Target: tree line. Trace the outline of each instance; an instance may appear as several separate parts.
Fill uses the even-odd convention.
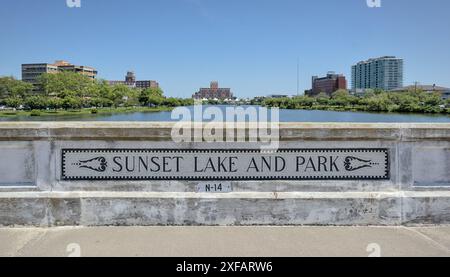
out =
[[[393,92],[388,92],[380,90],[376,90],[368,92],[361,96],[356,96],[351,94],[346,90],[339,90],[330,96],[324,93],[314,96],[299,96],[291,98],[270,98],[262,100],[262,105],[269,107],[277,107],[285,109],[309,109],[326,110],[349,111],[387,112],[429,113],[446,113],[450,114],[450,99],[444,100],[439,92],[431,93],[419,90],[415,91]]]
[[[163,91],[159,88],[135,89],[122,84],[116,85],[110,85],[106,80],[93,80],[84,75],[72,72],[63,72],[55,74],[42,74],[35,85],[14,79],[13,77],[0,77],[0,104],[12,108],[29,110],[60,109],[107,108],[141,106],[161,107],[159,106],[174,107],[194,104],[192,99],[183,99],[179,98],[165,97]]]

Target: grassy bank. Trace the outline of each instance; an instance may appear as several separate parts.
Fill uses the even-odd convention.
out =
[[[349,106],[323,105],[306,106],[298,105],[294,107],[280,107],[286,109],[309,110],[327,111],[350,112],[359,112],[382,113],[386,113],[407,114],[411,114],[446,115],[450,115],[450,108],[442,109],[437,109],[429,111],[430,112],[424,111],[404,111],[392,110],[394,111],[386,110],[373,110],[369,109],[365,106],[361,105]],[[266,106],[269,107],[271,106]]]
[[[431,93],[419,91],[395,92],[385,92],[383,91],[369,92],[362,96],[351,95],[348,91],[340,90],[330,96],[326,94],[322,93],[316,96],[298,96],[290,98],[268,98],[263,100],[261,104],[268,107],[278,107],[284,109],[299,109],[316,110],[339,111],[381,112],[404,113],[442,114],[450,114],[450,99],[444,100],[440,93]]]
[[[62,116],[85,115],[91,115],[114,114],[128,113],[141,112],[151,112],[170,111],[174,108],[170,107],[119,107],[117,108],[88,108],[72,110],[43,110],[23,111],[25,110],[18,111],[14,111],[10,110],[0,111],[0,117],[15,117],[19,116],[28,117],[53,116]]]

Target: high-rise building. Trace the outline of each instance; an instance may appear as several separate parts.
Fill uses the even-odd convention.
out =
[[[136,77],[134,72],[132,71],[128,71],[125,77],[125,81],[109,81],[110,86],[111,85],[125,85],[131,88],[145,89],[150,88],[159,88],[159,83],[156,81],[152,80],[148,80],[136,81]]]
[[[97,75],[97,71],[94,68],[86,66],[77,66],[69,63],[65,61],[57,61],[53,64],[44,63],[30,64],[22,64],[22,81],[28,82],[36,85],[38,83],[38,79],[42,74],[46,73],[51,74],[66,71],[76,72],[84,75],[90,78],[95,79]]]
[[[325,93],[331,96],[335,92],[341,89],[346,90],[347,88],[347,82],[345,76],[341,74],[337,74],[334,72],[328,72],[326,76],[324,77],[312,76],[312,89],[306,93],[311,96],[315,96],[321,93]]]
[[[370,59],[366,61],[362,61],[352,66],[352,89],[354,92],[363,91],[366,89],[381,89],[386,91],[398,88],[403,86],[403,59],[392,56],[385,56],[378,58]]]
[[[214,99],[223,100],[230,99],[230,100],[234,98],[230,88],[219,88],[219,83],[216,81],[212,81],[209,88],[202,88],[192,96],[195,99]]]

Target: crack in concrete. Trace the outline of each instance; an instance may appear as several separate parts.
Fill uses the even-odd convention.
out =
[[[432,238],[423,232],[415,228],[402,226],[402,228],[415,234],[418,235],[431,244],[435,246],[441,250],[445,251],[446,253],[450,254],[450,248],[447,247],[441,243]]]
[[[22,243],[18,245],[13,256],[19,257],[22,256],[27,256],[23,253],[28,249],[29,249],[40,241],[43,240],[49,231],[48,229],[39,229],[39,231],[35,233],[34,231],[28,232],[26,232],[24,236],[31,236]]]

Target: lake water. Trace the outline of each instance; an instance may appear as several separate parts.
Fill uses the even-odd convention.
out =
[[[445,115],[408,114],[386,113],[347,112],[323,111],[299,110],[280,110],[280,122],[350,122],[373,123],[379,122],[382,123],[450,123],[450,115]],[[62,116],[19,117],[4,118],[0,118],[0,121],[176,121],[171,118],[171,111],[164,111],[160,112],[142,112],[119,114],[86,115]],[[224,112],[228,106],[213,106],[219,108]],[[193,116],[194,107],[187,107]],[[204,106],[204,109],[212,106]],[[243,106],[244,108],[250,106]]]

